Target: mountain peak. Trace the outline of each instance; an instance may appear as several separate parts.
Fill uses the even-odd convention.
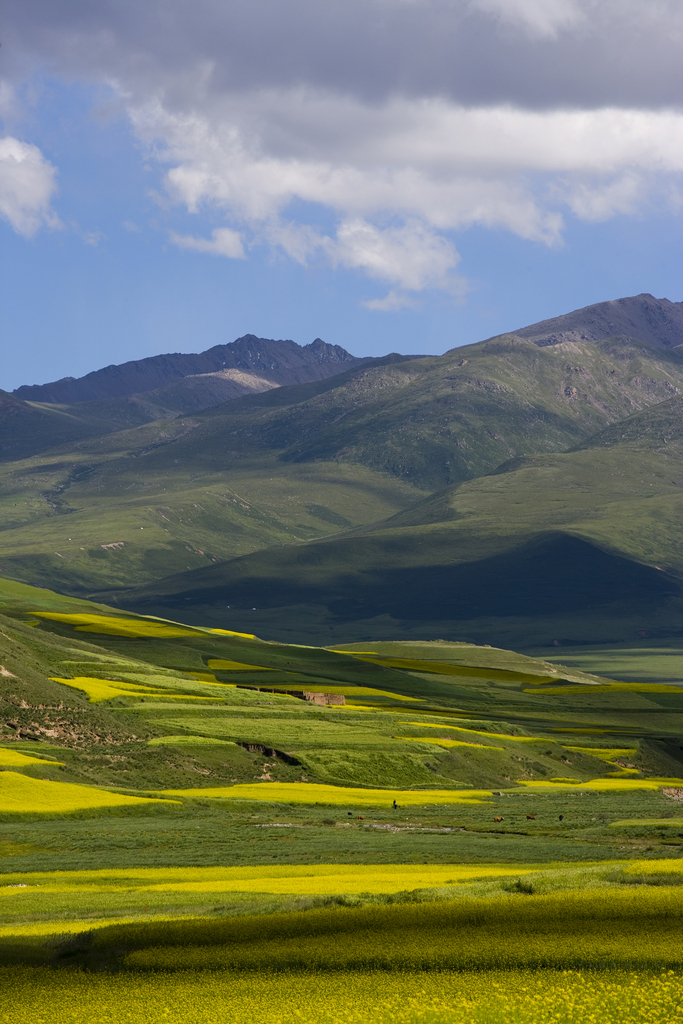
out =
[[[174,353],[149,357],[103,368],[79,378],[68,377],[42,385],[24,385],[14,390],[13,395],[23,400],[59,404],[68,404],[86,401],[99,401],[152,391],[185,377],[211,373],[232,368],[265,376],[275,384],[285,385],[305,383],[330,377],[361,362],[341,347],[327,344],[319,338],[304,347],[291,340],[277,340],[260,338],[252,334],[247,334],[228,344],[214,346],[201,353]]]
[[[660,349],[670,349],[683,344],[683,302],[673,302],[665,298],[659,300],[647,292],[638,295],[598,303],[516,330],[514,333],[542,347],[569,341],[598,341],[608,337],[621,335],[638,339]]]

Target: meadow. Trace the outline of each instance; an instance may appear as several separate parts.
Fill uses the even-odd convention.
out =
[[[116,1022],[311,1021],[552,1024],[669,1024],[681,1015],[683,884],[683,768],[679,692],[671,682],[631,680],[632,685],[547,660],[465,643],[364,643],[333,650],[264,642],[254,635],[138,617],[26,587],[0,584],[0,868],[0,973],[12,1004],[0,1005],[0,1021],[15,1021],[17,999],[26,1018],[43,1024]],[[282,691],[343,693],[346,706],[318,706]]]

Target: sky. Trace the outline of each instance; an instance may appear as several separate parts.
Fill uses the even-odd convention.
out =
[[[249,333],[307,344],[319,336],[358,355],[437,353],[600,301],[646,292],[675,301],[683,300],[683,4],[676,0],[318,0],[5,0],[0,53],[0,389],[82,375],[101,366],[169,351],[200,351]]]

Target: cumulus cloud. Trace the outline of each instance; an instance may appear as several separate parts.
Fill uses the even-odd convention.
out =
[[[174,244],[193,251],[238,258],[259,244],[275,247],[303,265],[322,260],[384,282],[391,288],[386,298],[371,300],[371,308],[390,310],[411,304],[419,291],[438,288],[455,295],[463,289],[452,233],[473,226],[506,230],[540,244],[560,245],[567,215],[592,222],[640,212],[657,196],[673,203],[683,166],[680,51],[683,40],[683,7],[678,0],[474,0],[238,0],[229,2],[172,0],[105,0],[95,5],[85,0],[8,0],[5,14],[10,73],[19,79],[35,61],[65,76],[108,82],[127,110],[135,133],[161,168],[166,197],[200,219],[224,222],[210,234],[171,235]],[[315,204],[323,216],[305,217],[308,204]]]
[[[218,228],[213,231],[211,240],[189,236],[181,236],[172,231],[170,237],[172,242],[182,248],[208,254],[240,259],[244,259],[245,255],[241,237],[239,233],[228,228]]]
[[[16,232],[28,238],[34,236],[41,226],[57,227],[61,224],[49,204],[56,190],[56,169],[46,160],[38,147],[11,137],[0,138],[0,215],[5,218]]]

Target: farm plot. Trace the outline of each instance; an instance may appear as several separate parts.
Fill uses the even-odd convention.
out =
[[[244,1019],[332,1024],[410,1024],[439,1021],[448,1024],[536,1024],[547,1021],[562,1024],[670,1024],[680,1018],[683,993],[681,923],[683,896],[680,889],[648,890],[567,892],[530,899],[522,895],[426,903],[344,907],[218,920],[162,920],[100,928],[69,947],[85,967],[99,966],[99,971],[45,967],[2,967],[3,991],[9,993],[0,1021],[12,1021],[18,999],[27,1019],[97,1024],[125,1019],[127,1024],[167,1020],[173,1024],[230,1024]]]
[[[125,807],[130,809],[147,805],[161,806],[165,801],[151,797],[130,796],[106,791],[94,787],[36,779],[13,771],[2,771],[0,775],[0,814],[36,814],[55,815],[88,810],[110,810]]]

